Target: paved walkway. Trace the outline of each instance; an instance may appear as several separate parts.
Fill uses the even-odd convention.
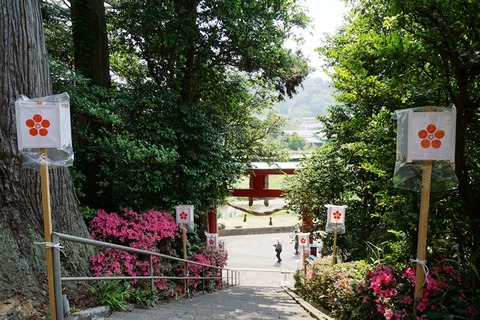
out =
[[[268,234],[259,234],[219,237],[224,241],[228,256],[227,267],[233,269],[240,271],[240,284],[248,286],[268,286],[279,287],[280,285],[293,286],[293,273],[298,269],[303,267],[300,255],[295,255],[293,244],[290,241],[290,233],[270,233]],[[281,241],[283,249],[281,256],[282,262],[278,263],[276,257],[276,253],[273,245],[278,238]]]
[[[318,319],[309,315],[305,309],[288,295],[282,288],[276,287],[259,287],[235,286],[230,288],[203,295],[196,296],[191,299],[181,299],[176,301],[163,304],[147,310],[135,309],[129,312],[114,312],[107,320],[125,320],[129,319],[142,320],[164,319],[167,320],[210,320],[225,319],[248,320],[259,320],[282,319],[288,320],[309,319]]]
[[[128,312],[114,312],[107,320],[124,320],[128,319],[143,320],[153,319],[180,320],[213,320],[222,319],[255,320],[283,319],[287,320],[308,319],[329,319],[293,294],[287,287],[294,287],[293,274],[298,268],[302,268],[300,256],[294,254],[293,244],[290,243],[290,233],[276,233],[272,234],[252,234],[220,237],[225,243],[225,247],[229,255],[228,260],[228,267],[240,271],[240,285],[221,290],[203,295],[199,294],[191,299],[181,299],[160,305],[150,309],[134,309]],[[273,245],[278,238],[284,244],[281,263],[277,263]]]

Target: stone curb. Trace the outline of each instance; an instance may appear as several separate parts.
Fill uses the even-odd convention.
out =
[[[106,306],[99,306],[101,307],[97,307],[88,309],[73,313],[64,318],[66,319],[64,320],[93,320],[95,319],[100,320],[111,315],[112,311],[110,307]]]
[[[227,236],[246,235],[257,234],[278,233],[282,233],[293,232],[294,228],[294,226],[281,226],[277,227],[271,227],[253,228],[249,228],[227,229],[223,229],[219,230],[219,236]]]
[[[282,285],[282,289],[290,296],[312,316],[318,320],[334,320],[334,319],[326,315],[317,309],[301,298],[293,291],[288,287]]]

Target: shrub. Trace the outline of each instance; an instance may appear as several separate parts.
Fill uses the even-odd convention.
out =
[[[349,317],[343,317],[343,315],[350,315],[352,311],[357,305],[358,297],[357,298],[358,288],[362,286],[365,278],[365,273],[368,267],[364,262],[350,263],[339,263],[332,266],[331,258],[316,259],[313,264],[307,270],[303,288],[300,292],[309,301],[327,311],[334,317],[341,319],[354,319]]]
[[[213,251],[207,249],[203,247],[200,252],[191,256],[189,260],[201,263],[218,267],[225,267],[227,263],[227,259],[228,255],[227,252]],[[190,264],[189,267],[189,275],[193,277],[197,276],[199,277],[203,276],[207,277],[218,276],[219,274],[215,268],[206,268],[204,274],[203,267],[198,265]],[[222,289],[223,285],[221,276],[213,280],[208,279],[205,283],[206,287],[206,290],[210,292],[216,289]],[[189,286],[195,289],[199,287],[202,283],[202,279],[193,279],[189,281]]]
[[[414,315],[414,304],[415,268],[409,267],[403,273],[390,265],[368,266],[365,262],[331,264],[331,259],[318,259],[308,270],[300,293],[308,300],[330,312],[335,319],[414,319],[418,318],[433,319],[478,319],[479,293],[472,283],[464,280],[467,272],[463,271],[450,260],[441,257],[433,262],[434,266],[427,274],[422,298],[415,303],[416,309],[416,315]]]
[[[93,294],[99,297],[101,304],[109,306],[115,310],[125,310],[125,305],[131,293],[131,288],[129,283],[125,281],[115,280],[110,281],[100,281],[99,283],[92,291]]]
[[[149,251],[177,256],[174,244],[182,237],[172,215],[166,212],[151,210],[142,214],[127,209],[120,213],[108,213],[100,209],[97,216],[90,222],[90,229],[93,239],[118,244]],[[102,248],[98,254],[90,258],[95,276],[150,276],[150,256],[137,254],[109,248]],[[129,297],[135,302],[150,305],[154,303],[152,296],[167,298],[184,294],[184,282],[166,279],[154,279],[155,291],[152,292],[148,281],[131,280],[127,282],[132,286]],[[184,276],[184,264],[167,259],[163,259],[153,256],[153,275],[172,276]],[[227,253],[205,252],[192,255],[189,259],[197,262],[225,267]],[[189,264],[189,277],[202,277],[202,267]],[[192,289],[196,289],[201,282],[197,280],[190,280],[189,285]],[[215,287],[221,287],[221,283]]]
[[[172,216],[168,213],[152,210],[140,215],[135,212],[126,209],[121,213],[108,213],[103,210],[99,210],[97,215],[90,224],[91,237],[96,240],[119,244],[139,249],[155,252],[160,252],[168,254],[175,254],[172,244],[175,239],[180,237],[178,228]],[[109,248],[103,248],[100,253],[90,258],[95,276],[112,276],[116,275],[137,276],[145,276],[150,275],[150,262],[148,256],[123,251]],[[162,263],[158,257],[152,257],[153,266],[155,276],[167,273],[170,267],[168,263]],[[157,291],[167,291],[174,294],[167,279],[156,279],[155,284]],[[137,280],[131,280],[130,284],[136,284]]]

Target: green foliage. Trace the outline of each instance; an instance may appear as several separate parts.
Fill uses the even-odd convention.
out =
[[[477,121],[480,103],[477,97],[480,78],[480,65],[477,58],[479,21],[473,21],[471,12],[478,12],[479,2],[469,2],[463,6],[463,1],[406,1],[359,0],[351,2],[352,8],[344,26],[337,34],[327,37],[319,51],[326,57],[335,90],[337,104],[329,109],[329,114],[321,117],[329,142],[312,155],[298,172],[289,189],[290,209],[297,213],[307,212],[314,219],[315,225],[312,231],[323,230],[326,217],[325,204],[347,204],[346,234],[339,237],[339,247],[349,254],[345,258],[354,260],[370,258],[372,253],[364,243],[377,243],[383,257],[402,265],[415,257],[420,196],[413,192],[392,188],[392,177],[395,168],[396,132],[392,114],[396,109],[430,105],[446,106],[453,102],[457,108],[456,172],[460,182],[458,190],[431,194],[428,233],[428,249],[430,253],[454,250],[461,261],[471,261],[477,270],[480,260],[474,253],[480,241],[478,223],[480,212],[472,195],[478,194],[480,183],[478,176],[478,147]],[[326,235],[323,239],[328,251],[332,236]]]
[[[289,134],[283,137],[287,144],[289,149],[295,151],[300,150],[304,148],[306,144],[305,140],[301,137],[300,136],[297,132],[293,132],[292,134]]]
[[[221,202],[228,194],[228,189],[248,167],[251,161],[263,159],[278,159],[282,153],[276,145],[263,139],[277,132],[285,120],[270,110],[278,97],[292,96],[309,71],[304,57],[283,47],[284,40],[291,36],[293,28],[304,27],[308,21],[298,5],[290,1],[231,1],[209,0],[190,6],[183,3],[167,1],[161,5],[153,1],[116,1],[107,13],[110,49],[110,60],[114,82],[111,89],[95,86],[72,71],[72,44],[68,28],[64,29],[57,22],[66,20],[65,16],[56,16],[55,12],[64,11],[61,6],[53,4],[44,7],[50,14],[53,25],[47,24],[55,91],[67,91],[71,98],[75,165],[71,170],[78,196],[83,205],[113,211],[128,207],[141,211],[154,207],[168,209],[179,203],[190,203],[202,209],[217,201]],[[63,50],[53,50],[56,41],[63,41]]]
[[[98,286],[91,290],[93,294],[99,297],[100,304],[109,306],[115,310],[125,310],[125,305],[131,294],[130,284],[126,281],[118,280],[103,280],[98,283]]]
[[[268,1],[240,1],[210,0],[199,3],[184,4],[167,1],[161,7],[153,1],[132,1],[118,1],[111,13],[111,19],[117,41],[113,45],[132,54],[138,52],[148,68],[148,73],[157,84],[166,85],[179,93],[182,100],[188,104],[198,100],[212,85],[216,87],[222,83],[218,76],[224,74],[229,67],[267,82],[280,92],[280,96],[291,96],[305,76],[308,69],[305,59],[299,54],[295,54],[284,47],[284,40],[292,36],[293,28],[304,28],[309,21],[296,3],[285,0],[274,2]],[[146,70],[140,66],[138,70]]]
[[[460,215],[457,219],[465,221],[466,216],[471,233],[478,237],[479,231],[476,227],[480,212],[474,208],[476,201],[471,195],[478,193],[480,180],[476,179],[477,165],[471,157],[478,158],[477,147],[471,147],[479,137],[472,132],[478,127],[478,122],[473,120],[478,112],[480,105],[477,95],[480,78],[480,66],[478,58],[478,38],[479,21],[471,13],[479,11],[479,2],[449,1],[399,1],[363,0],[353,2],[352,11],[342,31],[328,39],[321,50],[328,60],[334,85],[337,90],[337,100],[344,104],[341,108],[347,110],[356,118],[362,119],[370,117],[384,109],[391,112],[397,109],[429,105],[445,106],[454,103],[457,109],[457,131],[456,172],[460,182],[459,191],[439,196],[436,200],[445,204],[439,211],[445,221],[433,223],[448,225],[451,216]],[[337,122],[332,123],[333,134],[342,134],[335,126],[343,126]],[[468,246],[477,246],[478,240],[467,239]],[[462,232],[458,229],[456,235],[461,237]],[[441,237],[452,238],[444,233]],[[446,204],[452,204],[455,209]]]
[[[325,129],[331,140],[315,151],[310,158],[303,161],[303,165],[290,180],[286,195],[289,200],[289,209],[294,212],[306,214],[313,219],[314,225],[311,231],[324,230],[326,223],[326,204],[342,204],[347,206],[346,234],[339,237],[339,245],[347,254],[345,258],[356,260],[365,258],[368,253],[364,242],[382,243],[389,240],[396,241],[395,236],[385,231],[390,229],[395,230],[405,230],[406,237],[411,240],[415,235],[415,226],[404,221],[402,226],[397,220],[397,212],[401,211],[403,216],[407,217],[414,214],[414,207],[405,205],[413,200],[412,195],[402,191],[393,189],[391,182],[391,174],[395,157],[394,152],[393,125],[390,114],[385,110],[364,120],[353,116],[345,109],[338,106],[330,109],[329,117],[322,118],[326,124]],[[325,234],[322,239],[328,249],[332,242],[332,235]],[[409,254],[411,247],[404,248],[405,254]],[[391,199],[397,199],[394,203]]]
[[[331,264],[331,258],[318,259],[308,269],[304,280],[300,273],[296,278],[295,286],[303,298],[329,313],[336,319],[417,319],[417,317],[432,319],[453,319],[457,318],[476,319],[479,311],[478,289],[468,281],[468,275],[472,272],[469,267],[465,268],[455,261],[442,258],[432,261],[428,279],[423,290],[423,296],[416,304],[416,317],[413,312],[415,273],[415,267],[397,267],[389,265],[387,261],[369,264],[364,261],[352,263],[343,263]]]
[[[150,289],[142,288],[139,288],[141,287],[133,289],[130,295],[130,299],[134,302],[135,305],[150,307],[154,307],[156,303],[156,295],[154,291]]]
[[[73,68],[74,59],[73,44],[73,39],[71,33],[70,13],[69,8],[47,0],[42,0],[40,3],[44,27],[46,45],[48,49],[50,62],[55,61],[71,68]]]
[[[85,206],[81,206],[80,209],[82,215],[84,220],[88,223],[94,218],[95,218],[97,214],[97,210]]]
[[[313,265],[307,270],[307,274],[303,286],[296,283],[296,286],[302,287],[301,294],[307,300],[331,313],[331,315],[337,319],[354,319],[354,317],[349,318],[352,314],[352,310],[358,305],[361,298],[358,288],[362,285],[366,272],[370,268],[365,262],[349,263],[343,263],[332,265],[331,258],[326,259],[317,259]],[[366,319],[367,317],[361,318],[356,319]]]

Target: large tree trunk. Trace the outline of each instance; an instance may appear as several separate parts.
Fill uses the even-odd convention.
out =
[[[0,301],[17,296],[28,298],[33,297],[34,304],[44,305],[48,297],[46,294],[45,247],[33,243],[43,241],[44,237],[41,191],[39,170],[35,170],[22,168],[21,158],[17,149],[14,103],[17,96],[23,94],[31,98],[41,97],[51,94],[51,83],[38,0],[0,0],[0,105],[0,262]],[[69,173],[65,167],[50,171],[51,206],[54,231],[88,237],[88,231],[81,216]],[[69,257],[63,259],[64,272],[77,275],[83,275],[89,272],[88,256],[91,249],[67,243],[65,250]],[[31,319],[39,319],[34,315]]]
[[[109,88],[111,83],[107,31],[106,30],[105,7],[104,0],[71,0],[71,8],[72,30],[74,49],[74,59],[75,69],[86,78],[90,79],[93,85]],[[86,183],[83,191],[82,204],[91,208],[98,208],[99,203],[103,209],[109,211],[115,211],[119,209],[112,202],[111,188],[105,188],[101,195],[98,194],[97,185],[98,176],[101,175],[101,167],[102,159],[98,154],[90,153],[88,155],[80,154],[82,163],[78,162],[80,170],[86,177]],[[89,127],[93,133],[106,124],[100,123],[90,115],[83,113],[76,113],[75,116],[77,122]],[[77,142],[90,152],[88,142],[82,139]]]
[[[109,66],[108,42],[106,26],[104,0],[71,0],[71,10],[74,50],[74,60],[75,68],[85,77],[92,80],[93,84],[110,88],[111,82]]]

